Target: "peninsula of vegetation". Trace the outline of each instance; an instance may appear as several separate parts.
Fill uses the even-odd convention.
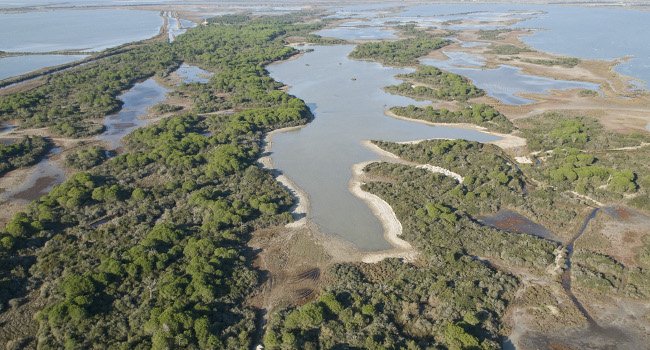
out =
[[[320,231],[296,214],[291,182],[261,160],[270,132],[303,126],[315,118],[306,102],[286,92],[286,87],[269,76],[266,66],[301,53],[289,43],[343,44],[311,33],[333,23],[317,13],[297,13],[278,16],[227,15],[216,17],[169,42],[145,41],[114,54],[46,77],[41,83],[0,94],[0,122],[14,122],[21,137],[0,146],[0,178],[34,165],[56,147],[64,146],[66,181],[16,212],[0,230],[0,344],[8,348],[68,348],[241,349],[261,346],[266,349],[499,349],[508,338],[525,348],[588,345],[591,336],[598,345],[640,347],[648,344],[648,313],[633,322],[616,318],[621,309],[643,309],[650,301],[650,133],[639,130],[617,130],[586,111],[546,110],[540,101],[541,113],[501,105],[465,77],[418,63],[420,58],[454,44],[437,32],[398,26],[401,39],[359,43],[349,57],[415,70],[396,77],[405,83],[384,88],[387,92],[433,102],[426,106],[385,106],[388,116],[435,124],[471,125],[516,143],[438,139],[398,142],[367,140],[388,157],[356,166],[351,184],[355,194],[379,208],[396,250],[370,256]],[[136,84],[152,78],[170,85],[167,100],[151,109],[151,124],[131,132],[118,149],[109,149],[94,138],[104,131],[103,118],[123,108],[119,96]],[[599,71],[581,60],[536,53],[517,42],[509,31],[473,31],[454,34],[487,42],[490,61],[506,55],[527,68]],[[170,84],[172,74],[184,63],[195,65],[213,74],[206,83]],[[579,97],[575,91],[569,97],[599,100],[600,94]],[[619,96],[607,90],[607,97],[620,104]]]

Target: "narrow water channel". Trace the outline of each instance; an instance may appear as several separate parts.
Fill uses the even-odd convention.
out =
[[[104,118],[105,131],[97,137],[100,141],[104,141],[110,149],[117,149],[123,145],[122,141],[123,137],[137,128],[147,125],[151,121],[141,117],[147,114],[149,108],[161,102],[165,99],[168,90],[159,84],[152,78],[143,82],[136,84],[129,90],[121,95],[119,98],[123,103],[122,109],[117,113]]]
[[[567,252],[566,261],[566,268],[562,275],[562,279],[561,280],[563,288],[570,299],[587,320],[590,326],[595,329],[599,329],[599,326],[583,305],[572,292],[572,280],[571,276],[572,264],[571,260],[573,253],[575,243],[584,233],[589,224],[596,216],[600,209],[601,208],[595,208],[589,212],[589,213],[579,228],[577,232],[567,244],[566,247]]]
[[[487,142],[498,138],[477,131],[447,127],[436,127],[387,117],[384,113],[388,107],[423,103],[404,97],[384,93],[383,87],[401,82],[393,76],[410,70],[384,67],[377,63],[351,60],[347,57],[354,47],[350,45],[312,46],[313,50],[296,59],[269,66],[268,70],[273,78],[290,86],[289,93],[303,99],[310,107],[316,119],[303,128],[274,135],[271,151],[271,157],[275,167],[295,182],[309,197],[310,211],[307,216],[322,232],[339,236],[352,243],[361,249],[370,251],[391,248],[383,237],[383,228],[366,204],[351,193],[348,188],[352,173],[351,168],[356,163],[372,160],[379,160],[379,156],[362,145],[363,140],[404,141],[437,138],[456,138]]]

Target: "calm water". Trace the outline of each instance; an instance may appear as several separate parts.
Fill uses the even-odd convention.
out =
[[[495,69],[480,68],[484,61],[479,57],[464,53],[446,52],[450,60],[422,59],[421,64],[434,66],[466,77],[472,80],[476,86],[486,91],[488,95],[497,99],[503,103],[513,105],[520,105],[530,103],[535,101],[519,96],[522,93],[546,93],[552,90],[584,89],[599,90],[598,84],[585,82],[558,80],[537,76],[529,75],[522,73],[520,68],[506,65],[502,65]]]
[[[158,12],[152,11],[121,10],[115,9],[99,9],[95,10],[65,10],[12,13],[0,13],[0,50],[15,52],[43,52],[59,50],[85,50],[96,51],[134,41],[148,38],[157,35],[163,22]]]
[[[383,87],[401,82],[393,76],[410,71],[403,69],[388,68],[376,63],[350,60],[346,57],[354,47],[349,45],[336,46],[313,46],[314,51],[303,55],[299,59],[288,61],[267,67],[272,77],[290,86],[290,93],[306,101],[316,118],[304,128],[276,135],[273,140],[271,156],[276,168],[281,170],[309,195],[311,210],[308,217],[326,233],[338,235],[366,250],[389,249],[389,245],[383,238],[382,226],[365,203],[350,193],[348,189],[353,164],[379,158],[376,154],[362,146],[362,141],[373,139],[392,141],[404,141],[428,138],[462,138],[480,141],[492,141],[494,137],[476,131],[443,127],[435,127],[391,118],[384,115],[385,109],[391,106],[417,104],[415,100],[385,93]]]
[[[119,98],[123,103],[122,109],[116,114],[105,117],[104,122],[106,129],[104,133],[98,136],[98,139],[107,143],[110,149],[115,149],[122,146],[122,138],[135,129],[149,124],[150,120],[139,118],[147,113],[149,108],[163,101],[168,91],[168,90],[159,84],[152,78],[143,82],[136,84],[133,88],[122,94]]]
[[[198,67],[190,65],[183,63],[176,71],[183,83],[187,84],[194,83],[207,83],[214,73],[209,72]]]
[[[59,65],[83,59],[88,56],[82,55],[30,55],[26,56],[15,56],[0,58],[0,80],[28,73],[42,68]]]
[[[341,18],[345,17],[365,20],[357,22],[375,26],[380,26],[393,23],[414,23],[421,27],[456,29],[491,29],[508,26],[507,21],[514,20],[522,21],[510,27],[539,29],[532,35],[523,36],[522,40],[536,49],[563,55],[592,59],[611,59],[632,56],[631,60],[616,66],[619,72],[639,79],[639,87],[650,88],[650,46],[646,35],[650,32],[650,12],[620,7],[587,7],[533,4],[456,4],[433,4],[409,6],[396,13],[387,13],[379,11],[391,6],[373,7],[368,5],[337,8],[335,17]],[[460,25],[452,22],[459,20],[470,20],[472,24]]]
[[[50,158],[60,153],[60,148],[54,147],[50,152],[47,157],[42,160],[34,166],[35,168],[21,183],[14,187],[5,189],[5,191],[0,193],[0,203],[10,200],[15,201],[28,202],[36,199],[43,195],[47,194],[54,186],[62,183],[65,179],[65,171]]]
[[[315,34],[327,37],[337,38],[347,40],[368,40],[391,39],[397,38],[394,30],[387,29],[379,27],[365,27],[343,26],[341,27],[325,29],[316,32]]]
[[[522,38],[526,43],[540,50],[552,52],[559,54],[594,59],[612,59],[630,55],[634,58],[617,66],[617,70],[622,73],[636,78],[642,81],[641,87],[648,88],[650,80],[650,45],[648,41],[648,33],[650,33],[650,12],[619,8],[574,7],[544,6],[546,13],[518,24],[519,27],[528,27],[544,29]]]
[[[550,240],[559,241],[554,234],[543,226],[530,220],[526,217],[516,212],[509,210],[502,210],[493,215],[480,219],[484,224],[504,230],[514,232],[532,235]]]

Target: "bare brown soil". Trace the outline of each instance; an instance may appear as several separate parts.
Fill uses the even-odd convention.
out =
[[[456,44],[444,48],[444,51],[460,51],[483,56],[486,60],[486,67],[496,67],[501,64],[506,64],[521,68],[524,73],[558,79],[592,82],[600,85],[603,95],[589,96],[581,95],[579,90],[555,91],[549,94],[522,94],[523,97],[534,99],[534,103],[522,106],[505,105],[490,97],[479,98],[475,101],[490,103],[511,119],[517,119],[536,115],[551,111],[559,111],[596,117],[607,129],[622,132],[646,130],[646,126],[650,121],[650,93],[631,90],[632,78],[617,73],[614,68],[621,60],[604,61],[590,60],[582,60],[576,67],[548,66],[526,62],[525,59],[554,59],[559,57],[550,54],[536,51],[525,52],[515,55],[497,55],[489,53],[491,47],[478,47],[464,48]],[[520,47],[527,47],[519,38],[529,33],[526,29],[503,34],[501,40],[479,40],[477,31],[465,31],[459,35],[460,40],[485,42],[494,45],[510,44]]]
[[[637,258],[640,250],[643,247],[646,237],[650,236],[650,217],[644,214],[625,207],[615,207],[600,212],[593,223],[585,233],[576,243],[577,246],[610,256],[625,264],[627,266],[638,266]]]
[[[335,262],[352,261],[360,259],[360,253],[349,245],[332,237],[321,234],[314,228],[304,225],[297,227],[277,227],[258,231],[254,233],[249,245],[257,254],[253,265],[263,273],[263,284],[249,301],[253,305],[268,312],[291,305],[300,305],[312,299],[324,284],[329,266]]]

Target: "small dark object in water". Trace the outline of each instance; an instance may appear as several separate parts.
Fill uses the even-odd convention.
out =
[[[356,77],[352,77],[351,79],[352,81],[356,81],[358,79]]]

